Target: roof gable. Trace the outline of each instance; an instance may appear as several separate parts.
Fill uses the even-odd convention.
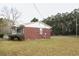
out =
[[[30,22],[32,23],[24,24],[25,27],[30,27],[41,28],[46,28],[50,29],[51,27],[48,25],[42,22]]]

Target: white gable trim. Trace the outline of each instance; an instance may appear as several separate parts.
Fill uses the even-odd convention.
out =
[[[30,27],[41,28],[46,28],[50,29],[51,27],[48,25],[42,22],[30,22],[32,23],[24,24],[25,27]]]

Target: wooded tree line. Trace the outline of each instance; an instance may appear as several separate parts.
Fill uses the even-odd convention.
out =
[[[58,13],[55,15],[51,15],[53,16],[47,17],[47,18],[43,20],[43,22],[51,26],[52,27],[52,31],[53,31],[55,35],[75,35],[76,33],[76,26],[77,28],[77,33],[79,36],[79,8],[77,9],[75,9],[69,13],[68,12],[64,13]],[[76,21],[77,21],[77,22],[76,23]]]
[[[76,26],[77,28],[77,33],[79,36],[79,8],[77,9],[75,9],[69,13],[68,12],[64,13],[57,13],[56,15],[52,15],[44,19],[43,19],[42,23],[43,22],[51,26],[52,28],[53,33],[56,35],[75,35],[76,33]],[[6,7],[5,7],[0,11],[2,12],[1,15],[2,16],[6,19],[10,19],[10,18],[14,21],[12,21],[13,23],[14,24],[16,20],[20,15],[20,13],[16,10],[18,9],[14,8],[9,9]],[[1,17],[0,22],[0,27],[2,27],[4,26],[6,22],[3,22],[3,20]],[[33,18],[31,22],[35,22],[39,20],[35,18]],[[10,17],[10,16],[11,16],[12,17]],[[76,21],[77,21],[77,22],[76,23]],[[0,29],[1,29],[2,28],[0,28]]]

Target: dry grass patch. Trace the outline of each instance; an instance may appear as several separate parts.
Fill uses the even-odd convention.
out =
[[[50,55],[48,56],[59,55],[79,55],[79,45],[78,47],[79,43],[79,37],[76,38],[75,36],[54,36],[50,39],[42,40],[33,40],[19,41],[0,41],[0,55],[17,55],[22,56],[22,55],[26,56],[30,55],[30,56],[34,55],[37,56],[37,55],[41,56],[45,56]]]

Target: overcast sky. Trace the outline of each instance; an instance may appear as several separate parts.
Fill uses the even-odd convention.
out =
[[[1,4],[0,2],[0,11],[1,9],[1,8],[5,6],[10,7],[15,7],[15,8],[19,10],[17,11],[20,11],[22,15],[20,16],[22,17],[18,18],[17,22],[19,23],[17,24],[27,23],[31,21],[34,17],[38,18],[40,20],[44,19],[42,18],[47,18],[49,16],[54,15],[58,13],[72,12],[70,11],[74,10],[72,9],[79,8],[79,4],[71,3],[62,3],[64,4],[60,3],[35,3],[35,4],[39,10],[42,15],[41,17],[40,15],[35,8],[33,4],[34,3],[24,3],[20,4],[22,3],[18,3],[14,4],[16,3],[10,4],[11,3],[7,4]]]

